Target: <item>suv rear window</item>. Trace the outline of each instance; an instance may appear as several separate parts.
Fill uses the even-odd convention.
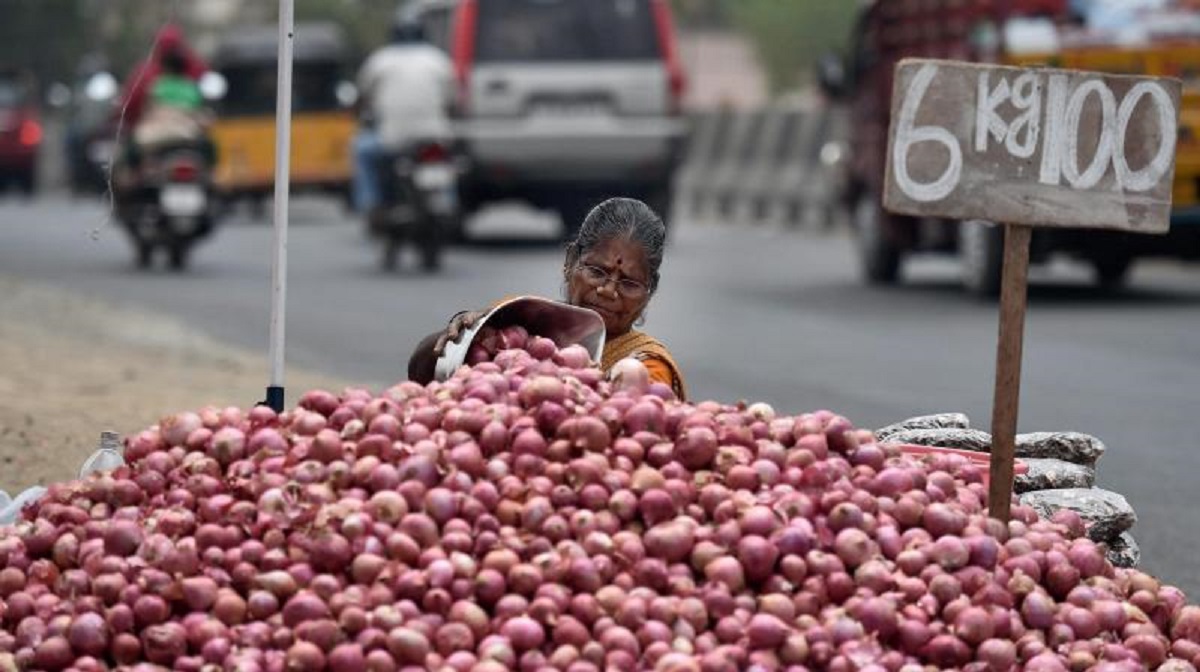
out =
[[[659,59],[660,54],[653,14],[648,0],[486,0],[479,3],[476,61],[483,62],[526,61],[622,61]]]

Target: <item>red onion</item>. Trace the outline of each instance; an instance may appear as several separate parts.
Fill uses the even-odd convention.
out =
[[[673,455],[675,460],[685,467],[691,469],[700,469],[709,464],[716,455],[717,447],[717,436],[711,429],[704,427],[689,427],[676,442]]]
[[[837,556],[850,568],[856,567],[869,559],[876,551],[870,538],[862,531],[856,528],[847,528],[838,533],[835,542]]]
[[[305,641],[297,641],[288,648],[286,655],[286,670],[300,672],[319,672],[326,668],[327,662],[324,652],[313,643]]]
[[[614,391],[626,392],[634,396],[640,396],[647,392],[650,384],[649,373],[644,364],[636,359],[627,358],[619,361],[610,369],[609,377],[613,384]]]
[[[184,578],[180,583],[184,599],[189,608],[194,611],[206,611],[216,602],[218,585],[209,577],[200,576]]]
[[[113,520],[108,525],[104,534],[105,552],[111,555],[128,556],[133,554],[141,543],[143,538],[141,530],[136,522],[125,520]]]
[[[545,639],[545,634],[541,625],[532,619],[525,617],[519,617],[508,620],[501,628],[501,634],[510,640],[517,651],[525,651],[540,647]]]
[[[157,625],[153,625],[143,630],[141,638],[144,655],[149,662],[164,664],[171,664],[186,652],[186,634],[182,625],[175,623],[164,623]]]
[[[106,623],[101,615],[93,613],[85,613],[78,616],[72,621],[67,633],[67,639],[72,649],[80,655],[95,656],[101,656],[108,650],[109,638]]]
[[[1167,648],[1162,637],[1149,634],[1138,634],[1125,640],[1124,645],[1136,653],[1142,665],[1150,669],[1155,669],[1164,662],[1167,654]]]

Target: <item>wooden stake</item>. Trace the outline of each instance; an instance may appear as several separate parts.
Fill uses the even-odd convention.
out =
[[[1018,415],[1024,322],[1027,296],[1027,278],[1031,226],[1010,224],[1005,226],[999,326],[993,410],[991,427],[992,439],[990,465],[989,516],[1008,522],[1014,482],[1015,439]]]

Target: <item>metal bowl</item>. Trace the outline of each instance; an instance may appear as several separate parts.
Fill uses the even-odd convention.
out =
[[[484,326],[499,328],[519,324],[532,334],[552,339],[559,348],[577,344],[586,348],[594,362],[601,360],[605,339],[605,325],[602,317],[595,311],[536,296],[521,296],[501,302],[491,310],[456,342],[447,343],[435,366],[435,379],[441,381],[448,379],[465,361],[467,354],[477,335]]]

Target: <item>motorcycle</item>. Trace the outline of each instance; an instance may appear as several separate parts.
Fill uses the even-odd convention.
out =
[[[395,270],[402,247],[407,240],[416,247],[423,270],[431,272],[440,268],[442,248],[459,222],[458,183],[459,170],[456,158],[450,146],[441,141],[430,141],[416,144],[406,151],[385,155],[379,171],[382,205],[368,216],[369,232],[383,242],[381,264],[384,270]]]
[[[212,232],[221,209],[215,197],[214,180],[216,161],[216,147],[211,134],[211,109],[188,110],[167,106],[157,106],[150,109],[132,130],[129,143],[115,150],[112,185],[116,215],[133,242],[138,268],[148,268],[153,264],[156,250],[165,250],[169,267],[175,271],[186,267],[192,246]],[[209,104],[222,98],[228,90],[227,80],[218,73],[208,72],[197,81],[201,95]]]
[[[119,218],[134,244],[138,268],[150,268],[158,248],[166,251],[169,268],[178,271],[186,267],[192,246],[211,233],[214,227],[215,215],[212,180],[213,166],[210,149],[205,140],[174,141],[155,147],[139,159],[132,185],[122,190],[118,202]]]

